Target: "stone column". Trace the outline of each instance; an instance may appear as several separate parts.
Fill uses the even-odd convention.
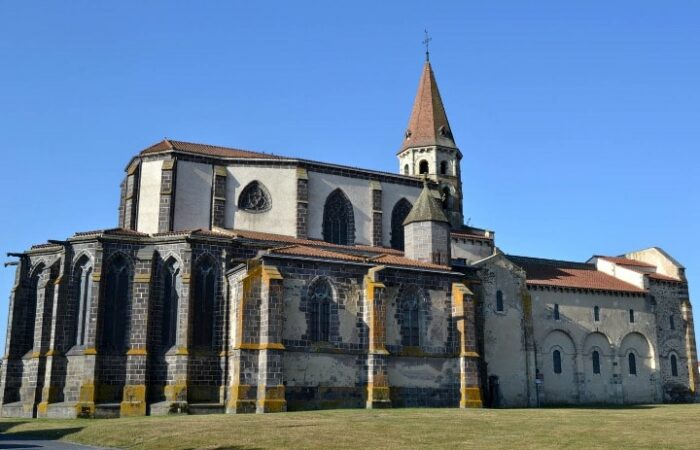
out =
[[[192,255],[191,248],[181,250],[180,255],[182,259],[181,289],[179,297],[176,337],[176,344],[173,349],[166,354],[166,362],[168,366],[168,373],[167,382],[164,390],[165,402],[169,404],[167,411],[178,413],[187,412],[187,390],[189,349],[189,321],[192,267]]]
[[[284,347],[282,343],[282,332],[284,308],[283,289],[283,277],[275,266],[263,266],[261,275],[262,279],[260,313],[260,327],[258,366],[257,413],[286,412],[287,406],[285,395],[285,387],[283,383],[283,355]]]
[[[302,168],[297,168],[297,208],[296,231],[296,237],[302,239],[308,238],[309,231],[308,229],[309,225],[308,221],[309,217],[308,192],[308,175],[306,170]]]
[[[94,267],[92,277],[92,289],[90,295],[88,314],[88,319],[86,325],[86,334],[82,376],[79,390],[78,401],[75,406],[77,417],[93,417],[95,410],[95,385],[97,356],[97,329],[99,308],[101,300],[101,291],[100,286],[102,269],[103,251],[100,243],[94,252]]]
[[[364,279],[365,319],[368,329],[367,380],[367,392],[366,409],[391,407],[390,392],[388,377],[388,357],[389,353],[386,349],[386,303],[384,298],[385,290],[385,285],[377,280],[376,273],[384,269],[381,265],[370,269]]]
[[[147,406],[146,397],[146,383],[147,351],[146,346],[147,336],[148,308],[151,280],[151,275],[153,248],[145,247],[139,251],[135,263],[130,307],[129,348],[127,352],[126,369],[126,380],[120,405],[120,416],[125,417],[145,415]]]
[[[372,211],[372,246],[383,246],[383,220],[382,197],[382,191],[381,182],[374,180],[370,180],[369,184],[370,188]]]
[[[453,316],[457,329],[458,349],[460,372],[460,408],[481,407],[482,403],[479,374],[479,355],[476,350],[477,346],[475,327],[474,295],[463,283],[452,283],[452,292]]]

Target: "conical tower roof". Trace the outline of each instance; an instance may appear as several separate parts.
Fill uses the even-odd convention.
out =
[[[438,198],[435,197],[426,180],[422,191],[403,223],[404,226],[414,222],[434,221],[439,222],[449,222],[443,210]]]
[[[430,62],[426,61],[424,65],[411,115],[400,152],[408,148],[414,147],[439,145],[444,147],[457,148],[453,136]]]

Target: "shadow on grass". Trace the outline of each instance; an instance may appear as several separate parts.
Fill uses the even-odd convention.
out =
[[[0,443],[4,440],[34,440],[39,439],[56,440],[68,435],[76,433],[82,430],[84,427],[59,428],[55,429],[43,429],[27,431],[11,432],[11,429],[15,427],[26,423],[30,423],[30,421],[12,421],[10,422],[0,422]],[[9,448],[13,448],[11,446],[0,444],[0,450]]]
[[[264,450],[261,448],[254,447],[232,446],[221,446],[219,447],[206,447],[206,450]],[[194,448],[193,446],[193,448],[183,449],[186,450],[201,450],[201,447]],[[1,446],[0,449],[2,448]]]
[[[539,407],[539,409],[560,409],[583,410],[597,409],[600,410],[643,410],[659,408],[662,405],[651,405],[647,404],[631,405],[614,405],[586,404],[571,405],[563,404],[561,405],[544,405]]]

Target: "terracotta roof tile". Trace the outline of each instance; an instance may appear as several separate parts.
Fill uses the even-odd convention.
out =
[[[683,282],[680,279],[662,274],[658,273],[650,273],[646,274],[648,278],[659,281],[677,282],[678,283]]]
[[[456,148],[444,107],[430,63],[426,61],[424,66],[405,137],[399,153],[405,149],[420,146],[438,145],[452,148]]]
[[[276,248],[270,250],[270,253],[308,257],[314,257],[326,259],[348,261],[363,262],[367,259],[361,257],[337,252],[334,252],[322,249],[298,245]]]
[[[424,262],[414,260],[400,256],[392,255],[382,255],[370,259],[373,262],[393,266],[401,266],[422,268],[440,270],[450,271],[451,267]]]
[[[280,160],[284,160],[288,158],[272,154],[251,151],[234,148],[194,143],[166,139],[154,145],[147,148],[140,153],[143,155],[174,150],[211,156],[238,158],[273,159]]]
[[[599,271],[592,264],[522,257],[509,255],[508,258],[526,271],[527,284],[532,285],[573,288],[634,293],[644,293],[644,290]]]
[[[598,258],[615,263],[616,264],[629,266],[640,267],[653,268],[657,268],[654,265],[639,261],[622,257],[597,256]]]

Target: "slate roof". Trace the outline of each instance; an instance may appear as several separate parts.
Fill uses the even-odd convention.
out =
[[[432,221],[441,222],[449,222],[438,200],[433,194],[426,181],[422,190],[418,198],[403,223],[404,226],[414,222]]]
[[[583,289],[631,293],[644,293],[644,290],[599,271],[593,264],[515,256],[508,255],[508,259],[525,270],[527,284],[532,285]]]
[[[286,160],[290,158],[268,153],[258,152],[234,148],[195,143],[166,139],[158,143],[147,148],[141,152],[141,155],[145,155],[175,150],[185,152],[211,156],[223,157]]]
[[[439,145],[445,147],[456,148],[444,107],[431,65],[427,60],[424,65],[413,107],[404,139],[399,153],[407,148],[422,146]]]

